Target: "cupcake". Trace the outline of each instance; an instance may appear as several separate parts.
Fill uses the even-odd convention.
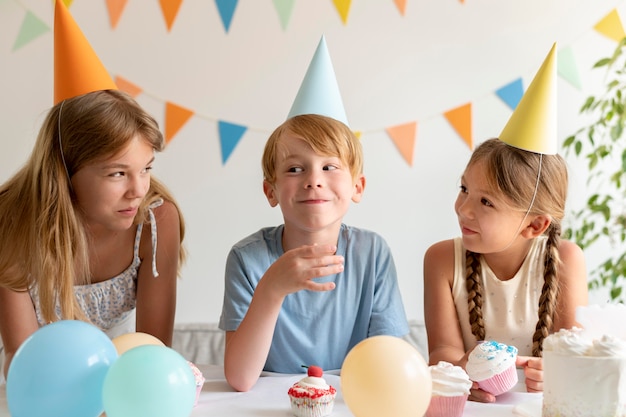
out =
[[[197,405],[201,390],[205,381],[205,379],[202,373],[192,362],[188,361],[187,361],[194,375],[196,387],[196,395],[194,405],[195,406]]]
[[[307,377],[303,378],[297,382],[289,389],[288,394],[291,404],[291,409],[296,417],[321,417],[329,415],[332,411],[336,394],[336,389],[326,383],[322,376],[323,372],[321,368],[317,366],[309,366],[307,372]]]
[[[465,404],[470,393],[472,383],[465,371],[460,367],[444,361],[440,361],[435,365],[429,366],[432,382],[432,395],[430,403],[425,415],[425,417],[458,417],[462,416]]]
[[[466,367],[467,374],[471,380],[476,381],[481,389],[496,396],[508,391],[517,383],[518,379],[515,363],[518,351],[516,347],[493,341],[479,343],[469,355]]]

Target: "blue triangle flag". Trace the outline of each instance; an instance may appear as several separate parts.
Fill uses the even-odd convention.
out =
[[[238,3],[238,0],[215,0],[216,5],[218,9],[220,16],[226,32],[228,32],[234,13]]]
[[[218,121],[218,128],[222,153],[222,161],[224,165],[246,131],[247,127],[223,121]]]
[[[522,79],[518,77],[518,79],[498,89],[496,92],[500,99],[504,101],[511,109],[511,110],[515,110],[524,93]]]

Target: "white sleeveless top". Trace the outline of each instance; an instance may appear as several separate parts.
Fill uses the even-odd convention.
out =
[[[483,296],[483,317],[485,324],[485,339],[496,341],[517,347],[519,355],[532,356],[532,339],[538,319],[538,304],[544,282],[544,270],[545,250],[547,238],[542,236],[533,240],[532,246],[521,267],[512,279],[503,282],[497,278],[485,261],[481,257],[481,279],[484,291]],[[453,295],[463,337],[466,352],[476,345],[476,337],[472,334],[469,319],[469,314],[466,285],[465,251],[461,237],[454,238],[455,262],[453,289]]]

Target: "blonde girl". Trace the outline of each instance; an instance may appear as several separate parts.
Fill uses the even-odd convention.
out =
[[[425,314],[429,348],[429,362],[433,364],[443,360],[464,366],[469,353],[480,340],[494,340],[515,346],[519,349],[518,366],[524,367],[527,391],[542,391],[542,342],[549,333],[575,325],[575,307],[587,304],[586,270],[582,250],[572,242],[561,240],[561,222],[564,215],[568,184],[567,167],[560,155],[544,155],[519,149],[495,138],[484,142],[474,151],[463,175],[455,207],[462,236],[433,244],[425,254],[424,265]],[[489,402],[496,400],[492,395],[474,388],[470,399]]]
[[[164,141],[155,120],[124,92],[104,89],[61,101],[51,109],[44,122],[29,160],[14,176],[0,186],[0,329],[6,357],[4,373],[19,345],[40,326],[62,319],[76,319],[88,321],[98,326],[112,337],[128,331],[142,331],[156,336],[167,345],[171,345],[176,301],[176,278],[184,258],[183,248],[184,222],[175,200],[163,184],[150,175],[155,153],[164,149]]]

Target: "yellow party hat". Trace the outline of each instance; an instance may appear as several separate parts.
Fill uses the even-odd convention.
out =
[[[551,49],[500,135],[499,139],[512,146],[532,152],[544,154],[557,154],[557,97],[556,88],[557,76],[556,53],[556,42]]]
[[[55,5],[54,30],[54,105],[64,100],[94,91],[113,89],[117,89],[117,87],[68,10],[62,0],[56,0]]]

